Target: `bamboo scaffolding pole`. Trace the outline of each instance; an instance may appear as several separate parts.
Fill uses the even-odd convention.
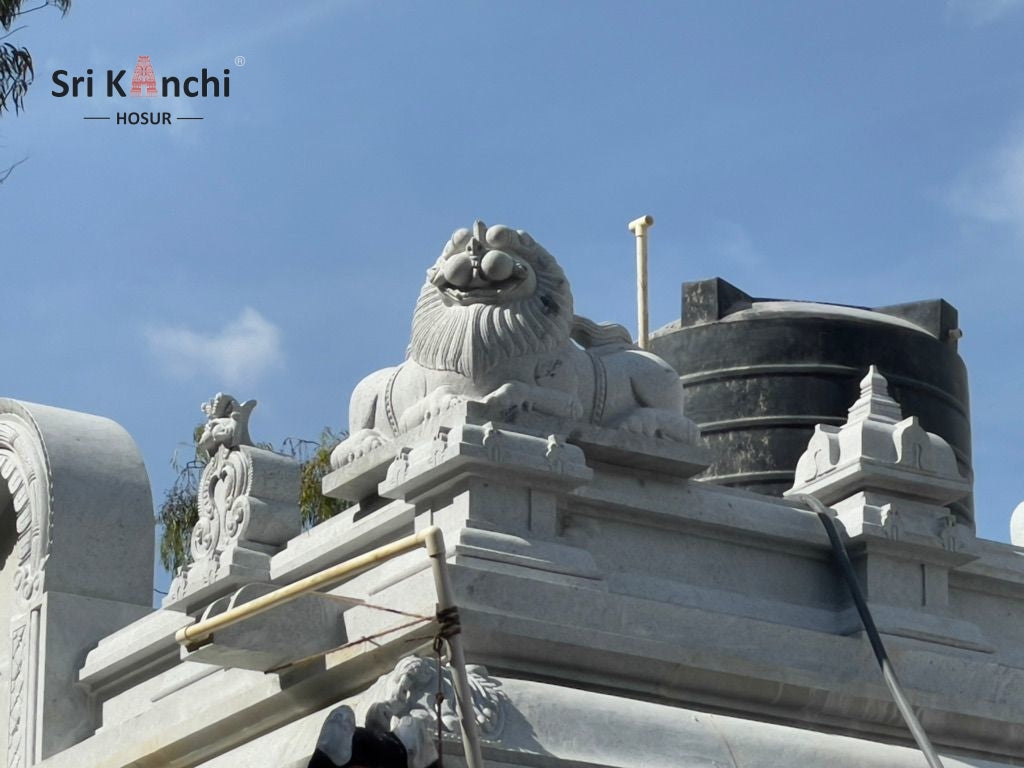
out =
[[[221,613],[179,630],[176,634],[176,642],[190,649],[211,642],[215,632],[293,600],[305,594],[334,583],[383,561],[424,546],[431,561],[439,612],[455,607],[454,595],[446,565],[446,553],[442,531],[434,525],[424,530],[323,570]],[[449,648],[453,679],[460,717],[460,727],[468,768],[484,768],[465,661],[465,656],[460,634],[457,632],[446,638]]]

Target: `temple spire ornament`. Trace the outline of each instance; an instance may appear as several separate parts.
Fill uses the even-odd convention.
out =
[[[852,536],[870,528],[890,537],[913,533],[946,549],[960,547],[958,540],[969,536],[969,527],[960,524],[947,506],[965,497],[971,491],[971,481],[960,474],[953,449],[944,439],[923,429],[917,416],[904,417],[901,407],[888,393],[888,383],[876,366],[871,365],[861,383],[860,396],[850,409],[847,422],[839,427],[819,423],[796,467],[794,484],[785,496],[811,495],[836,509]]]
[[[887,381],[875,365],[871,365],[866,376],[860,381],[860,396],[849,410],[849,423],[871,420],[878,422],[895,424],[903,418],[900,406],[889,394]]]

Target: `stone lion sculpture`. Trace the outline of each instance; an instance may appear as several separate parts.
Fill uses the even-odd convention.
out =
[[[459,402],[470,399],[493,405],[506,421],[513,421],[520,410],[678,441],[695,440],[695,425],[683,416],[683,390],[677,374],[664,360],[635,346],[626,328],[612,324],[599,324],[574,314],[570,285],[556,259],[524,231],[477,221],[472,229],[457,229],[428,273],[413,314],[412,335],[405,363],[373,373],[356,386],[351,399],[349,436],[332,452],[331,463],[337,469]]]

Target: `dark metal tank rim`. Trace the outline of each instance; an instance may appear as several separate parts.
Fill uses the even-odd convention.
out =
[[[734,418],[700,423],[697,423],[701,433],[713,432],[726,430],[775,426],[791,426],[806,425],[813,426],[819,423],[836,426],[842,425],[847,420],[843,417],[828,415],[784,414]]]
[[[878,325],[885,325],[907,329],[936,339],[934,334],[927,329],[906,319],[865,307],[819,302],[767,299],[755,299],[751,305],[728,313],[720,318],[694,324],[684,325],[682,319],[676,320],[654,331],[651,335],[652,339],[686,328],[729,322],[745,322],[769,319],[830,319]]]
[[[858,367],[833,364],[799,363],[769,363],[707,370],[679,376],[685,386],[748,376],[752,377],[775,374],[788,375],[837,374],[853,377],[863,376],[867,369]],[[935,385],[888,371],[883,371],[889,383],[902,387],[921,390],[947,403],[969,420],[968,408],[964,403]]]

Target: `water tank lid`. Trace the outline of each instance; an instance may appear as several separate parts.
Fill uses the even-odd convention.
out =
[[[767,318],[819,317],[886,324],[928,334],[955,347],[961,333],[957,326],[958,316],[956,308],[941,298],[882,307],[872,308],[827,303],[752,297],[721,278],[716,277],[707,280],[684,283],[681,321],[662,329],[657,335],[679,328],[719,321],[731,322]]]

